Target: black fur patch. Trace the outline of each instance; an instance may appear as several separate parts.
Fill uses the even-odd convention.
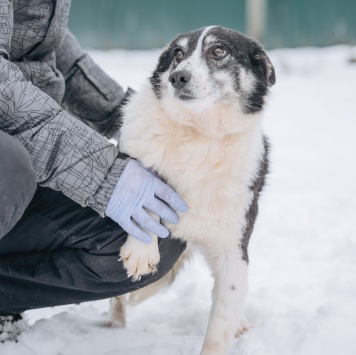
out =
[[[275,72],[273,67],[264,51],[256,44],[256,46],[253,50],[253,52],[249,54],[251,65],[252,63],[252,70],[254,74],[257,79],[255,88],[253,93],[249,96],[248,100],[248,104],[246,113],[254,113],[262,110],[264,105],[265,101],[264,99],[268,92],[269,87],[275,83]]]
[[[165,51],[164,51],[160,57],[159,60],[157,67],[150,79],[152,86],[154,92],[158,98],[161,98],[161,80],[160,75],[166,71],[169,67],[171,63],[173,58],[173,54],[172,54],[170,49],[169,49]]]
[[[126,105],[129,100],[130,97],[136,93],[134,90],[129,87],[120,103],[119,107],[117,109],[114,114],[116,116],[112,126],[105,136],[109,139],[115,136],[120,129],[122,124],[123,111],[123,107]]]
[[[247,212],[245,217],[246,219],[246,225],[243,233],[243,237],[240,245],[243,255],[243,260],[248,261],[248,246],[251,235],[253,231],[258,212],[258,199],[261,192],[265,183],[265,178],[268,173],[269,169],[268,155],[269,153],[269,144],[267,139],[264,135],[264,153],[260,163],[259,171],[257,177],[249,188],[253,193],[253,199],[248,211]]]

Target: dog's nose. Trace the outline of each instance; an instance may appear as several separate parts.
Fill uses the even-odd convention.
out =
[[[169,80],[174,88],[177,89],[181,89],[189,82],[191,78],[191,74],[187,71],[183,70],[181,71],[174,72],[169,76]]]

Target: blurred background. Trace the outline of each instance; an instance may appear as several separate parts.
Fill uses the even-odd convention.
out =
[[[262,42],[267,49],[285,47],[316,46],[325,46],[343,43],[356,44],[356,0],[222,0],[218,1],[210,0],[169,1],[165,0],[72,0],[71,14],[69,23],[69,27],[84,47],[99,49],[124,48],[129,49],[140,49],[159,48],[163,46],[178,34],[184,32],[208,25],[220,25],[238,30]]]

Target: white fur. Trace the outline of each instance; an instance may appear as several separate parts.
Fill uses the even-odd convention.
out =
[[[254,76],[248,72],[245,68],[241,66],[239,71],[240,75],[241,81],[240,80],[244,92],[248,93],[249,94],[253,92],[255,88],[256,80]]]
[[[187,37],[183,37],[177,44],[182,48],[184,49],[182,50],[186,50],[188,43],[189,39]]]
[[[161,101],[156,97],[148,83],[138,94],[133,96],[124,110],[124,118],[121,130],[120,150],[139,160],[143,165],[157,171],[185,200],[189,206],[188,212],[180,216],[178,225],[167,225],[174,237],[200,245],[204,252],[215,277],[215,283],[213,291],[213,301],[208,328],[201,355],[221,355],[226,354],[235,333],[242,330],[245,326],[243,319],[243,305],[247,287],[247,263],[243,260],[240,245],[245,224],[245,215],[252,200],[252,193],[248,188],[255,177],[263,150],[260,116],[245,116],[237,103],[204,100],[185,103],[176,99],[173,91],[168,84],[168,73],[163,73],[161,80],[163,87]],[[209,30],[207,27],[199,40],[196,51],[189,60],[184,63],[184,68],[193,66],[198,97],[212,94],[212,84],[199,52],[202,48],[203,38]],[[152,256],[152,245],[133,243],[133,237],[123,247],[126,253],[140,254],[141,260],[145,247]],[[229,78],[221,74],[221,79],[229,86]],[[204,81],[206,85],[206,92],[203,86]],[[253,85],[251,79],[249,85]]]
[[[208,35],[204,40],[205,44],[208,45],[217,41],[219,39],[216,36],[212,35]]]

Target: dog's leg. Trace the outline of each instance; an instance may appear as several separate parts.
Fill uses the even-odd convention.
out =
[[[136,305],[144,301],[152,296],[156,294],[160,291],[170,286],[174,281],[177,275],[182,268],[185,263],[191,256],[191,252],[188,247],[179,258],[172,268],[168,273],[158,280],[142,288],[132,292],[128,296],[126,302],[130,305]]]
[[[160,291],[160,290],[165,288],[172,284],[176,277],[179,271],[183,266],[184,262],[190,258],[191,254],[188,248],[187,248],[178,260],[170,271],[159,280],[145,287],[132,292],[128,294],[115,297],[111,298],[110,303],[110,308],[109,312],[110,322],[109,324],[114,327],[118,327],[120,328],[126,326],[126,305],[136,305],[144,301]]]
[[[114,327],[122,328],[126,326],[126,314],[125,310],[126,306],[125,295],[122,296],[112,297],[110,301],[110,308],[109,313],[110,321],[110,325]]]
[[[132,281],[140,280],[141,276],[148,274],[155,273],[160,259],[160,256],[158,248],[158,237],[152,234],[152,241],[150,244],[146,244],[129,235],[128,236],[127,240],[120,250],[120,260],[122,260],[128,276],[132,277]],[[126,316],[125,312],[126,306],[126,295],[111,298],[109,314],[110,318],[110,325],[116,327],[126,327]]]
[[[246,261],[243,260],[241,251],[236,244],[235,250],[225,250],[221,252],[217,252],[217,250],[211,250],[208,254],[208,259],[213,269],[215,280],[213,291],[213,301],[208,328],[201,353],[201,355],[226,355],[237,330],[243,330],[243,305],[247,289],[248,266]]]

